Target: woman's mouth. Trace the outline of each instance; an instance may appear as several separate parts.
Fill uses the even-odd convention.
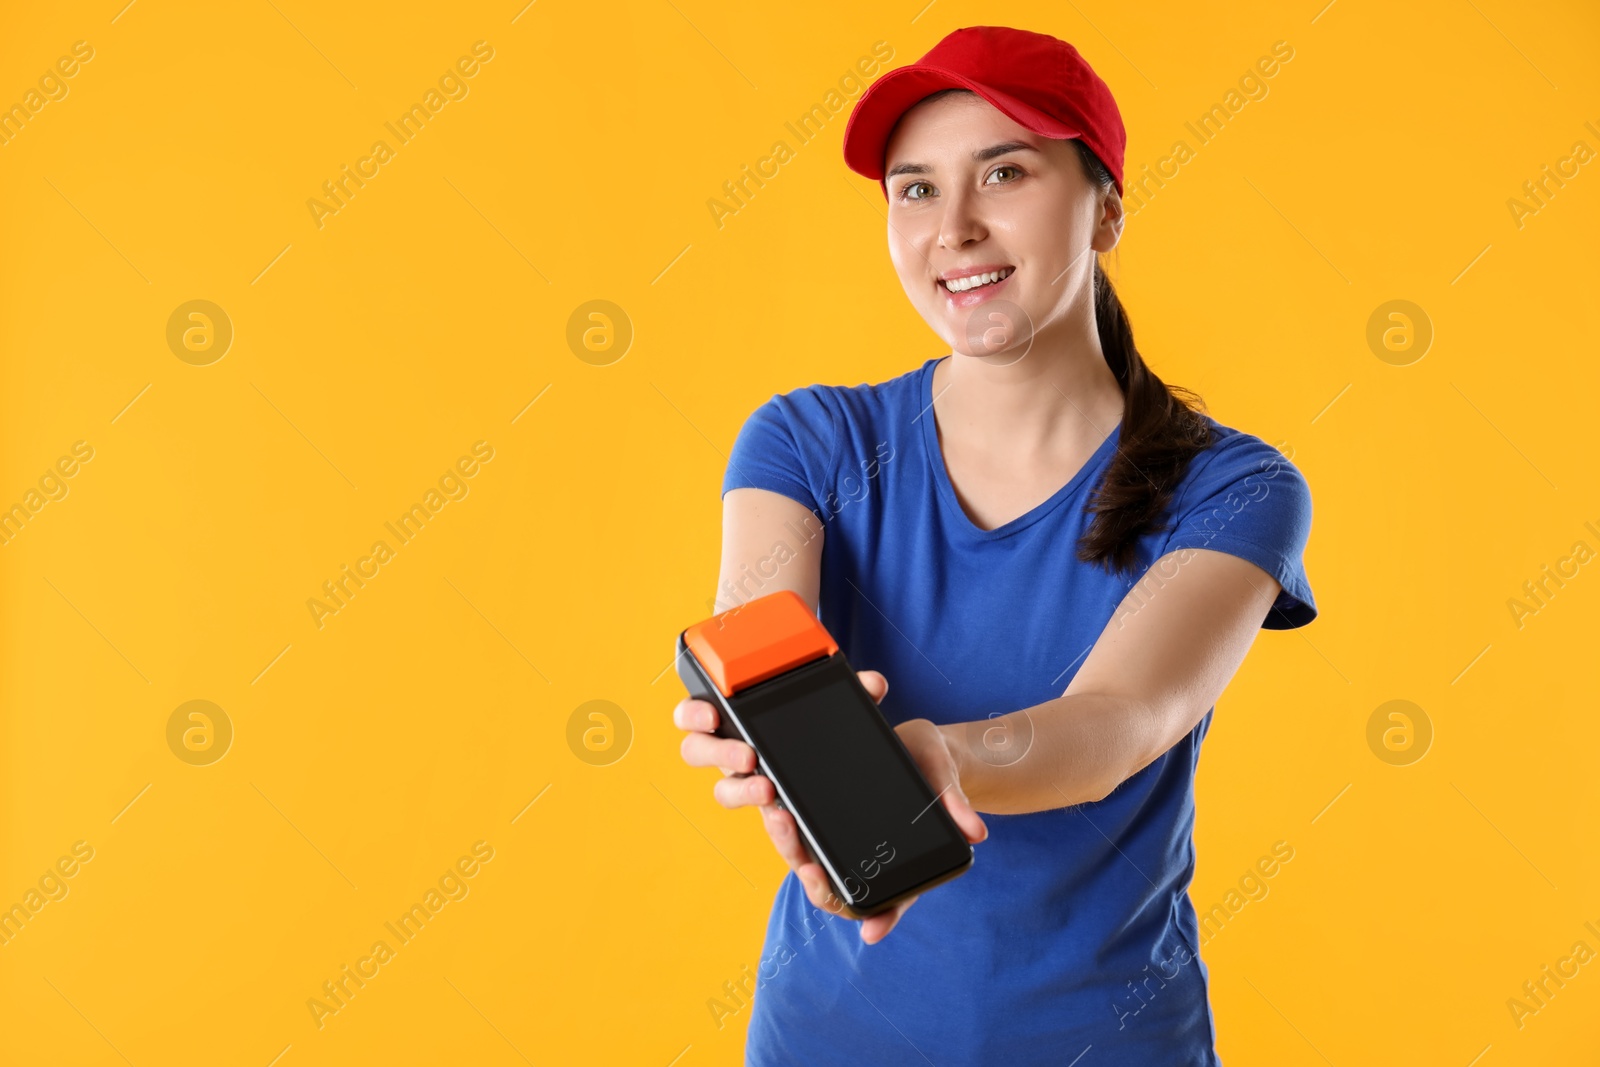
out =
[[[1015,271],[1014,267],[1007,266],[988,271],[938,281],[938,285],[944,292],[949,302],[956,307],[971,307],[988,299],[1004,286]]]

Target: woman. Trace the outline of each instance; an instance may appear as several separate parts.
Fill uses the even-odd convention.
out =
[[[686,762],[723,768],[713,793],[725,807],[756,806],[791,873],[780,886],[766,934],[746,1049],[749,1064],[1006,1064],[1215,1064],[1214,1035],[1192,903],[1194,772],[1214,706],[1259,630],[1304,626],[1317,614],[1301,560],[1312,509],[1302,474],[1261,439],[1222,425],[1178,397],[1147,368],[1097,254],[1113,250],[1122,231],[1123,126],[1109,90],[1068,43],[1025,31],[982,26],[953,32],[917,63],[885,74],[858,102],[844,137],[849,166],[884,183],[890,256],[910,301],[952,352],[880,384],[799,388],[763,403],[740,430],[725,474],[721,607],[789,587],[813,605],[860,675],[977,853],[973,869],[920,900],[858,924],[845,918],[746,744],[713,736],[715,709],[691,699],[676,706]]]

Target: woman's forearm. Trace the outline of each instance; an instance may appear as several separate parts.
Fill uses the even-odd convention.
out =
[[[1073,677],[1074,692],[993,719],[936,726],[962,789],[975,811],[1013,815],[1098,801],[1177,744],[1217,701],[1244,658],[1282,587],[1256,564],[1223,552],[1199,549],[1186,557],[1177,576],[1131,612],[1114,617]]]
[[[1053,809],[1101,799],[1169,748],[1193,723],[1184,726],[1173,709],[1160,709],[1142,700],[1091,693],[1065,695],[1029,708],[990,719],[939,726],[956,762],[960,786],[979,813],[1016,814]]]

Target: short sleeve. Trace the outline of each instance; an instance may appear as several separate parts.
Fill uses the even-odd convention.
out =
[[[1302,473],[1280,451],[1253,435],[1235,432],[1213,445],[1211,455],[1203,454],[1195,462],[1200,465],[1178,499],[1171,533],[1161,554],[1185,548],[1210,549],[1243,558],[1264,569],[1282,588],[1263,624],[1263,629],[1290,629],[1309,624],[1318,614],[1304,565],[1303,555],[1311,528],[1312,505],[1309,487]]]
[[[816,386],[775,395],[755,409],[743,424],[732,447],[722,484],[722,495],[735,488],[750,487],[773,491],[798,501],[825,521],[829,519],[817,502],[825,497],[826,472],[830,470],[838,438],[833,410]]]

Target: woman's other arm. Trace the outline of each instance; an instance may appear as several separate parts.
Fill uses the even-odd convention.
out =
[[[936,732],[950,753],[954,774],[976,811],[1005,814],[1033,812],[1099,800],[1183,739],[1214,704],[1241,664],[1280,590],[1279,583],[1252,562],[1214,550],[1184,549],[1162,557],[1126,596],[1062,697],[972,726],[960,723],[938,727],[923,720],[901,725],[903,739],[931,747]],[[1024,756],[1004,767],[981,758],[982,731],[998,728],[1032,741]]]

